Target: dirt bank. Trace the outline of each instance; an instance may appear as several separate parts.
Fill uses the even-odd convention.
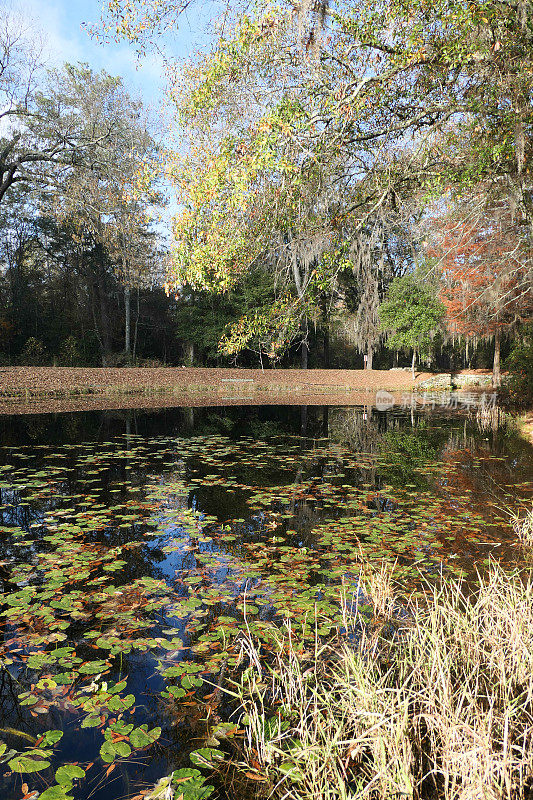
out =
[[[56,367],[10,367],[0,369],[0,396],[54,396],[84,394],[106,395],[115,393],[176,392],[195,392],[232,389],[255,391],[359,391],[369,389],[403,390],[415,387],[428,378],[438,376],[418,372],[414,381],[409,370],[367,370],[277,369],[268,370],[213,368],[78,368]],[[458,372],[459,375],[486,376],[487,370]]]
[[[395,403],[400,402],[401,393],[417,392],[421,400],[425,389],[424,381],[430,380],[430,387],[439,376],[419,372],[414,381],[409,370],[305,370],[293,369],[267,370],[191,368],[97,368],[13,367],[0,369],[0,414],[131,408],[161,408],[179,405],[187,406],[247,404],[374,405],[379,390],[397,393]],[[467,373],[475,380],[482,372]]]
[[[158,393],[203,393],[213,391],[248,393],[255,392],[304,392],[376,390],[380,389],[395,390],[410,389],[429,375],[419,372],[414,382],[410,373],[402,370],[310,370],[288,369],[270,370],[199,368],[107,368],[13,367],[0,369],[0,396],[4,398],[70,396],[79,394],[98,395]]]

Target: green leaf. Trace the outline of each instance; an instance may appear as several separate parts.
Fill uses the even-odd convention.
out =
[[[123,736],[128,736],[134,728],[134,724],[127,724],[120,720],[115,723],[111,724],[110,727],[113,732]]]
[[[71,764],[61,766],[56,772],[55,777],[58,783],[62,785],[67,784],[71,784],[73,780],[83,778],[85,775],[85,770],[77,765]]]
[[[210,785],[205,785],[205,778],[197,769],[189,768],[182,768],[174,772],[172,778],[172,786],[178,791],[178,796],[183,794],[183,800],[204,800],[209,797],[214,791],[214,786]]]
[[[130,735],[130,741],[133,747],[136,749],[145,747],[154,742],[161,736],[161,728],[157,727],[149,731],[146,730],[146,726],[135,728]]]
[[[48,788],[41,794],[39,796],[39,800],[73,800],[73,795],[67,793],[71,787],[66,787],[57,785]]]
[[[113,696],[109,702],[109,709],[113,711],[121,711],[130,708],[135,702],[135,696],[132,694],[128,694],[125,698],[121,698],[117,695]]]
[[[117,754],[113,745],[111,741],[106,740],[103,744],[100,749],[100,756],[104,762],[111,763],[115,758]]]
[[[119,741],[114,743],[113,744],[115,750],[120,757],[128,757],[132,751],[130,746],[127,742],[123,741]]]
[[[292,780],[296,782],[301,782],[303,779],[303,775],[300,769],[291,761],[285,761],[279,765],[278,769],[286,775]]]
[[[10,760],[8,763],[13,772],[22,773],[30,773],[40,771],[49,767],[50,766],[50,762],[46,760],[39,760],[23,755],[19,755]]]
[[[135,749],[146,747],[148,745],[152,743],[149,737],[146,732],[139,728],[136,728],[131,734],[129,738],[132,745]]]
[[[169,686],[167,694],[175,698],[180,698],[185,696],[186,694],[185,690],[181,687],[175,686]]]
[[[94,674],[101,673],[107,669],[107,663],[103,661],[87,662],[78,667],[78,671],[82,674]]]
[[[100,717],[90,716],[86,716],[81,723],[81,728],[91,728],[100,725]]]
[[[40,746],[44,746],[44,747],[52,745],[58,742],[63,736],[63,732],[59,730],[50,730],[45,732],[43,736],[43,741]]]
[[[126,689],[127,682],[126,680],[122,680],[114,685],[115,686],[108,686],[108,693],[113,695],[118,693],[121,692],[125,687]]]
[[[108,763],[112,762],[116,756],[127,757],[132,753],[131,748],[129,744],[123,741],[113,742],[107,739],[100,748],[100,755],[103,760]]]
[[[203,767],[207,766],[212,768],[216,767],[216,762],[224,761],[224,754],[220,750],[213,748],[201,748],[194,751],[190,754],[190,761],[197,766]]]

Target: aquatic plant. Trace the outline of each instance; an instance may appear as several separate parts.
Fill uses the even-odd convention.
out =
[[[222,417],[208,416],[210,435],[140,437],[127,424],[125,436],[105,442],[0,448],[0,492],[2,665],[0,795],[16,800],[21,782],[46,800],[131,795],[173,768],[174,782],[157,789],[195,798],[207,795],[210,785],[229,786],[242,729],[232,720],[224,689],[242,671],[242,645],[249,637],[261,651],[261,665],[275,659],[280,628],[291,631],[286,646],[307,670],[308,654],[348,632],[353,641],[350,604],[357,605],[357,622],[374,642],[383,623],[401,608],[398,585],[404,596],[423,592],[425,582],[475,574],[492,553],[511,565],[524,556],[502,507],[510,494],[523,503],[531,492],[529,462],[518,451],[495,453],[467,433],[465,420],[439,428],[434,450],[415,451],[407,480],[390,481],[390,466],[399,463],[398,448],[353,449],[345,443],[283,435],[259,441],[233,426],[228,436],[229,410]],[[261,771],[240,777],[252,785],[266,782]]]

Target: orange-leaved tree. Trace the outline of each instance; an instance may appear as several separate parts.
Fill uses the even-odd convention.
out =
[[[493,385],[500,386],[500,346],[502,335],[512,335],[520,323],[530,318],[533,312],[533,264],[529,226],[514,212],[510,203],[503,198],[489,203],[486,193],[480,192],[463,199],[450,211],[432,219],[431,232],[432,241],[427,254],[436,258],[442,274],[441,298],[446,308],[446,326],[450,336],[471,339],[494,339]]]

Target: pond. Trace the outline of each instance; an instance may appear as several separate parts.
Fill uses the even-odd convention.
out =
[[[393,563],[395,576],[405,596],[421,591],[424,582],[462,576],[470,580],[494,558],[513,568],[522,555],[508,513],[530,503],[533,492],[533,449],[508,426],[498,427],[471,408],[376,409],[369,407],[235,407],[0,416],[0,579],[2,583],[2,672],[0,684],[0,796],[9,800],[30,797],[112,800],[137,796],[174,768],[191,767],[190,754],[219,732],[230,735],[237,731],[223,687],[239,664],[239,633],[246,629],[268,650],[273,628],[289,620],[293,635],[304,641],[316,628],[323,639],[342,628],[341,595],[356,598],[365,612],[359,581],[362,564]],[[233,796],[220,785],[217,796]]]

